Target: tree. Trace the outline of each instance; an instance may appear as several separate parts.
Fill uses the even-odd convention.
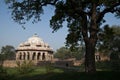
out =
[[[64,59],[71,58],[71,54],[68,48],[64,47],[62,47],[58,49],[57,50],[54,56],[57,58],[62,59]]]
[[[116,26],[116,25],[109,27],[111,26],[105,25],[107,26],[104,26],[99,35],[100,35],[99,40],[100,38],[100,44],[101,42],[99,50],[102,51],[103,54],[109,56],[110,58],[109,65],[110,63],[109,67],[110,65],[111,70],[118,71],[120,71],[120,62],[119,64],[120,60],[120,56],[119,58],[120,54],[120,43],[119,45],[120,41],[120,26]]]
[[[103,53],[105,54],[103,55],[109,56],[110,55],[111,47],[110,48],[111,44],[114,34],[113,29],[108,26],[110,25],[105,25],[103,28],[103,30],[102,28],[99,34],[99,40],[98,44],[99,42],[98,46],[99,46],[98,50]]]
[[[120,41],[120,26],[112,26],[112,28],[115,34],[114,34],[112,47],[114,49],[116,49],[116,51],[120,52],[120,43],[119,45]]]
[[[19,0],[7,0],[9,7],[12,11],[12,17],[14,21],[19,23],[21,24],[25,24],[26,21],[30,21],[29,20],[34,18],[33,22],[40,21],[40,17],[44,10],[43,7],[49,5],[51,5],[55,7],[55,13],[50,21],[50,27],[55,31],[56,31],[62,27],[63,27],[63,24],[61,24],[65,21],[67,22],[67,26],[69,29],[69,33],[67,36],[67,43],[71,46],[76,46],[83,38],[85,45],[86,49],[85,60],[85,71],[91,73],[92,73],[96,72],[95,63],[95,49],[96,43],[98,38],[97,35],[99,31],[100,25],[104,22],[105,22],[104,18],[105,14],[110,13],[114,13],[119,19],[120,11],[120,0]]]
[[[107,25],[105,26],[104,26],[99,35],[99,40],[101,44],[100,43],[100,47],[99,50],[105,53],[110,53],[111,51],[114,52],[120,52],[120,43],[119,45],[120,41],[120,26],[116,26],[116,25],[110,27]]]
[[[10,60],[15,59],[15,48],[14,47],[10,45],[5,45],[7,46],[3,46],[1,50],[1,54],[0,54],[3,60],[7,60],[6,59]]]
[[[83,58],[83,56],[82,49],[77,49],[73,51],[71,51],[71,49],[64,47],[62,47],[58,49],[57,50],[54,55],[56,58],[62,59],[75,58],[78,60],[81,60],[79,59]]]

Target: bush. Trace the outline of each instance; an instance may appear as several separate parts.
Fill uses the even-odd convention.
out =
[[[112,71],[120,71],[120,57],[119,56],[120,52],[114,52],[112,53],[111,53],[110,57],[111,67]]]
[[[19,73],[23,74],[31,72],[34,70],[32,61],[24,61],[22,62],[18,61],[16,62],[17,66],[17,69]]]
[[[0,66],[0,80],[8,80],[8,75],[6,70],[1,64]]]
[[[51,63],[49,63],[44,67],[46,68],[46,72],[49,73],[53,72],[54,69]]]
[[[114,71],[120,71],[120,60],[111,60],[111,70]]]
[[[111,70],[111,65],[110,61],[98,61],[100,62],[96,62],[96,68],[100,70],[107,70],[107,71]]]
[[[120,71],[120,60],[112,60],[108,61],[96,62],[96,68],[100,70],[107,71],[105,70],[110,71]]]

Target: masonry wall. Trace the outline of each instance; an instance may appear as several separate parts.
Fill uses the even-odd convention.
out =
[[[3,62],[3,66],[6,67],[17,67],[16,62],[15,60],[6,60]]]

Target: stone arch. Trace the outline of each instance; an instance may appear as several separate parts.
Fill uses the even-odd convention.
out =
[[[96,61],[100,61],[101,60],[100,55],[96,55],[95,57]]]
[[[40,60],[40,57],[41,53],[39,52],[37,56],[37,60]]]
[[[20,51],[19,56],[19,60],[22,60],[22,53]]]
[[[26,53],[24,52],[23,52],[23,59],[24,61],[26,57]]]
[[[45,53],[43,53],[42,58],[42,60],[45,60]]]
[[[32,60],[35,60],[36,53],[34,52],[32,56]]]
[[[27,60],[31,59],[30,58],[30,54],[31,53],[27,52]]]

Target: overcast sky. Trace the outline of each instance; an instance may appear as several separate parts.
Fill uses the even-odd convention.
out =
[[[2,2],[4,1],[2,0],[0,2],[0,49],[3,46],[7,45],[11,45],[15,47],[16,48],[20,43],[25,41],[30,37],[34,35],[36,32],[38,36],[43,39],[44,42],[46,42],[55,50],[65,45],[64,42],[65,44],[65,39],[67,34],[67,30],[66,25],[61,29],[54,33],[52,33],[52,29],[49,26],[49,21],[51,17],[54,14],[53,9],[55,8],[49,7],[45,8],[46,12],[45,10],[44,15],[42,15],[41,20],[43,20],[37,23],[33,24],[30,22],[28,22],[28,23],[24,25],[26,29],[24,30],[21,25],[18,24],[13,21],[10,14],[11,13],[10,10],[8,10],[6,5]],[[109,24],[110,26],[113,25],[120,25],[120,19],[116,19],[112,14],[109,14],[105,16],[105,19],[108,21],[104,24]]]

